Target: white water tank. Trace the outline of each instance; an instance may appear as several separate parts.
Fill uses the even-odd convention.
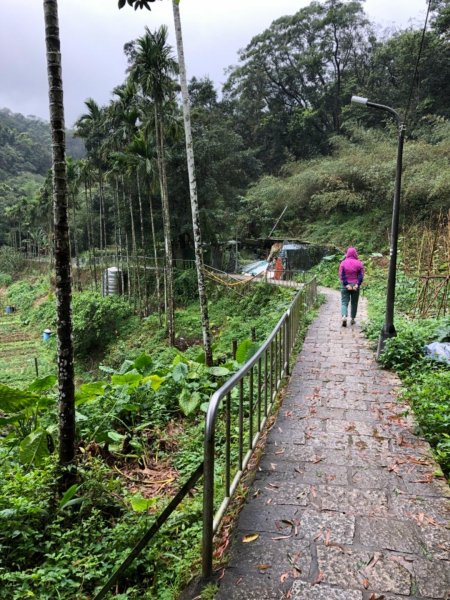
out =
[[[123,277],[122,270],[117,267],[111,267],[103,270],[102,287],[102,292],[103,296],[112,295],[123,295]]]

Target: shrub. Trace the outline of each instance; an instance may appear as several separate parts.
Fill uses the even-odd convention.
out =
[[[0,272],[8,274],[12,276],[22,270],[25,264],[25,260],[22,254],[13,248],[9,246],[0,246]]]
[[[0,287],[7,287],[11,285],[13,280],[11,275],[4,273],[0,273]]]
[[[85,357],[94,352],[104,349],[107,344],[118,335],[119,331],[131,317],[131,309],[129,304],[123,299],[117,296],[103,296],[95,292],[84,292],[73,295],[73,328],[74,350],[75,354],[81,357]]]

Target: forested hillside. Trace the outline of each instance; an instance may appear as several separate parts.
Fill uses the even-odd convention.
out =
[[[336,243],[345,244],[351,238],[367,240],[367,248],[378,249],[386,245],[395,170],[396,130],[387,113],[350,106],[350,96],[356,93],[393,107],[406,119],[406,141],[404,167],[404,223],[423,218],[432,218],[447,206],[450,184],[447,176],[450,63],[447,2],[433,1],[429,27],[422,39],[422,31],[410,28],[381,38],[365,14],[362,2],[313,2],[293,15],[282,17],[255,38],[240,52],[238,64],[231,69],[220,100],[210,79],[191,80],[190,91],[202,234],[210,249],[229,239],[266,236],[286,206],[287,210],[277,227],[276,235],[323,240],[331,236]],[[113,99],[108,106],[99,106],[94,98],[86,100],[85,112],[76,124],[76,139],[85,141],[87,157],[79,161],[81,148],[68,143],[71,206],[76,212],[76,244],[80,253],[94,243],[99,249],[113,245],[148,254],[162,244],[161,190],[158,181],[158,154],[155,142],[154,102],[161,94],[164,99],[158,118],[164,134],[165,185],[170,206],[170,229],[175,256],[192,257],[193,248],[186,163],[180,107],[177,101],[176,66],[170,46],[161,47],[163,80],[151,81],[151,53],[159,34],[148,30],[142,38],[125,46],[130,75],[113,90]],[[45,122],[0,111],[0,161],[2,228],[0,242],[21,245],[4,234],[21,229],[17,237],[29,238],[28,232],[42,229],[48,239],[50,225],[41,217],[49,212],[50,194],[38,190],[50,164],[49,134]],[[152,239],[152,217],[156,238]]]
[[[48,210],[48,204],[41,205],[41,188],[51,166],[51,141],[49,124],[43,120],[32,116],[26,117],[5,108],[0,110],[0,245],[4,244],[20,247],[24,240],[37,235],[37,231],[43,226],[40,214]],[[84,154],[84,146],[81,140],[73,137],[69,131],[67,137],[67,153],[75,159],[81,159]],[[45,230],[49,228],[46,220]]]

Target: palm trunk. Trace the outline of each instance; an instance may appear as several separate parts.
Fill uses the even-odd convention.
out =
[[[149,205],[151,228],[152,232],[153,246],[154,260],[155,268],[156,284],[157,306],[158,313],[160,324],[161,326],[161,294],[160,277],[160,273],[158,260],[155,229],[153,211],[153,206],[151,196],[151,191],[149,191]]]
[[[206,365],[211,366],[213,362],[211,338],[211,333],[209,321],[208,306],[205,284],[203,254],[201,240],[201,236],[195,167],[192,135],[191,128],[190,109],[185,64],[179,7],[177,0],[172,0],[177,47],[181,89],[183,104],[183,111],[185,134],[188,172],[193,228],[195,254],[197,274],[199,299],[201,316],[203,340]]]
[[[59,463],[63,470],[61,481],[61,489],[65,488],[73,482],[75,457],[75,422],[74,377],[71,308],[71,277],[69,243],[68,210],[67,179],[65,155],[65,136],[63,94],[57,0],[44,0],[45,29],[49,91],[50,122],[52,137],[53,179],[54,238],[57,310],[58,370],[59,404]]]
[[[173,346],[175,341],[174,320],[173,276],[173,267],[172,250],[170,226],[170,217],[168,197],[166,169],[164,153],[165,152],[164,143],[164,135],[160,107],[155,107],[155,124],[158,168],[159,174],[161,195],[163,214],[163,222],[166,264],[166,276],[167,320],[169,345]]]

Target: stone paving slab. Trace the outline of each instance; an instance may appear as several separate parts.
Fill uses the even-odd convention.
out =
[[[447,483],[434,475],[439,472],[426,441],[415,435],[415,425],[407,406],[395,399],[401,384],[395,374],[381,370],[358,326],[340,327],[338,292],[327,290],[327,300],[310,329],[296,364],[276,421],[269,433],[265,450],[235,531],[228,565],[223,571],[216,600],[403,600],[450,599],[450,493]],[[364,316],[365,306],[363,301],[360,314]]]

